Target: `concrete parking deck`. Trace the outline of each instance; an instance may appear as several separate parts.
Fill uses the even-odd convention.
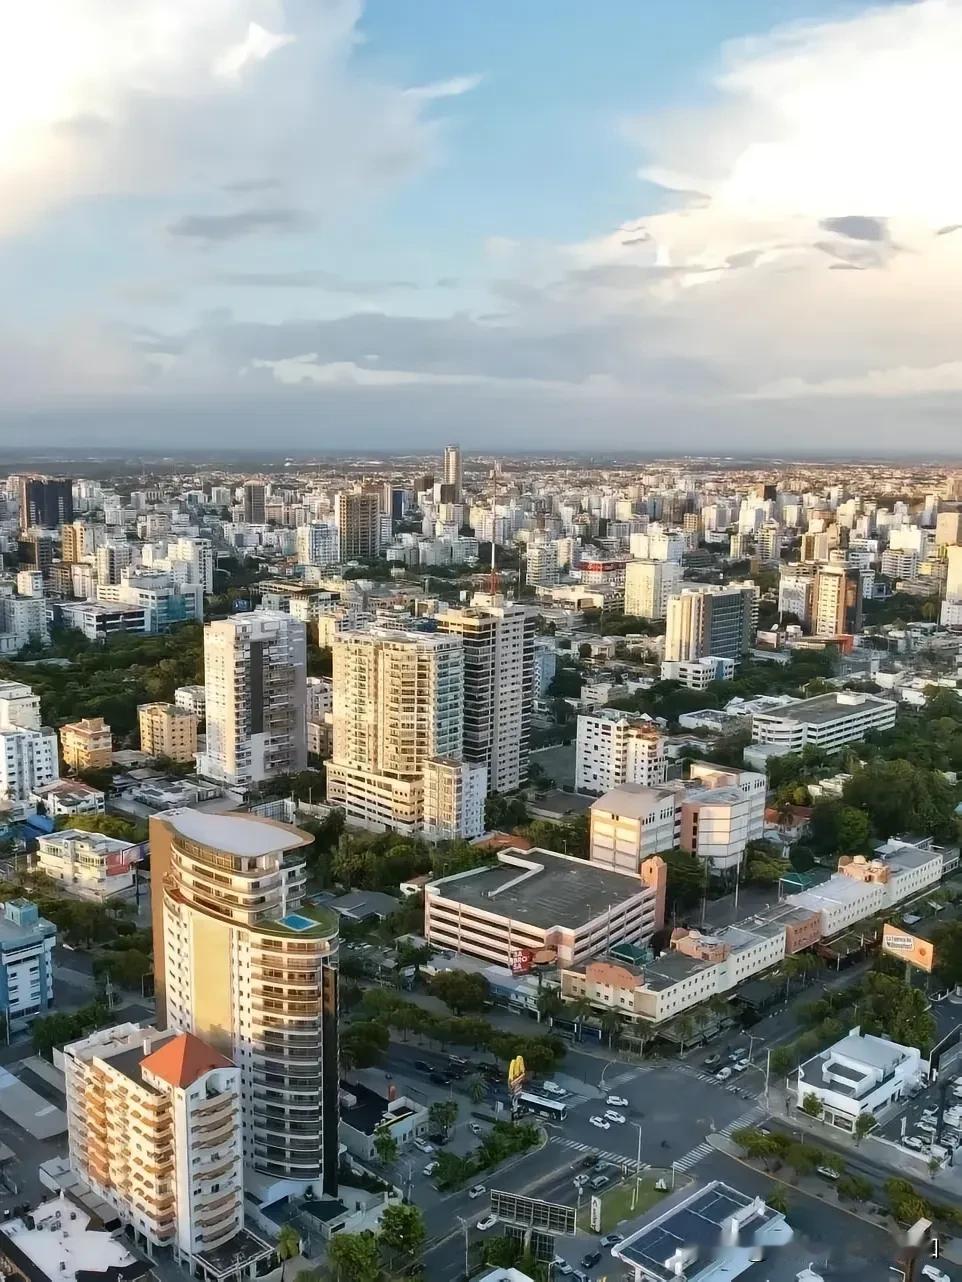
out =
[[[46,1140],[65,1133],[67,1129],[66,1114],[20,1081],[5,1068],[0,1067],[0,1110],[12,1121],[38,1140]]]

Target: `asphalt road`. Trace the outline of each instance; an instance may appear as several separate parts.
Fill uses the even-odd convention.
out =
[[[696,1069],[685,1066],[650,1064],[635,1066],[574,1050],[553,1079],[569,1090],[567,1119],[561,1124],[542,1122],[543,1138],[540,1148],[511,1161],[483,1177],[487,1190],[495,1188],[576,1204],[573,1181],[587,1154],[601,1154],[619,1176],[625,1162],[631,1169],[636,1161],[640,1131],[642,1164],[667,1167],[674,1160],[682,1171],[694,1170],[710,1151],[704,1140],[711,1131],[728,1131],[758,1115],[756,1100],[740,1085],[732,1090]],[[424,1259],[428,1278],[446,1282],[463,1272],[465,1229],[471,1243],[484,1238],[474,1226],[489,1210],[488,1197],[469,1199],[466,1190],[440,1194],[423,1174],[429,1155],[404,1155],[396,1173],[424,1212],[431,1246]],[[468,1129],[475,1107],[456,1086],[445,1088],[430,1082],[428,1074],[414,1067],[415,1059],[438,1064],[445,1058],[408,1045],[392,1044],[385,1070],[398,1090],[424,1102],[448,1096],[462,1100],[461,1118],[446,1148],[465,1153],[478,1142]],[[628,1105],[617,1109],[627,1120],[601,1130],[590,1123],[591,1116],[605,1113],[605,1093],[627,1098]]]

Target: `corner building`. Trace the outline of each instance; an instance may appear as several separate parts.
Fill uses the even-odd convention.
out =
[[[295,827],[246,813],[216,815],[184,808],[155,815],[150,822],[157,1019],[198,1037],[230,1058],[240,1071],[244,1160],[255,1194],[264,1198],[312,1190],[315,1195],[334,1195],[337,1186],[338,1144],[338,1029],[337,920],[332,912],[302,903],[305,880],[303,849],[312,838]]]

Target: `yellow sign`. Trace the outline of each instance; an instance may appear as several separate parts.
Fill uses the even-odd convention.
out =
[[[934,967],[934,945],[929,941],[910,934],[898,927],[886,923],[883,928],[882,951],[930,974]]]
[[[523,1057],[519,1055],[512,1059],[509,1065],[507,1079],[510,1090],[517,1090],[522,1085],[526,1075],[526,1069]]]

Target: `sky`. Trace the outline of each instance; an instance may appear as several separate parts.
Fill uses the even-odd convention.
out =
[[[962,0],[862,3],[802,0],[321,0],[34,0],[5,14],[0,79],[0,447],[22,445],[412,450],[455,439],[471,450],[549,449],[798,453],[962,453],[962,175],[956,138],[962,111]]]

